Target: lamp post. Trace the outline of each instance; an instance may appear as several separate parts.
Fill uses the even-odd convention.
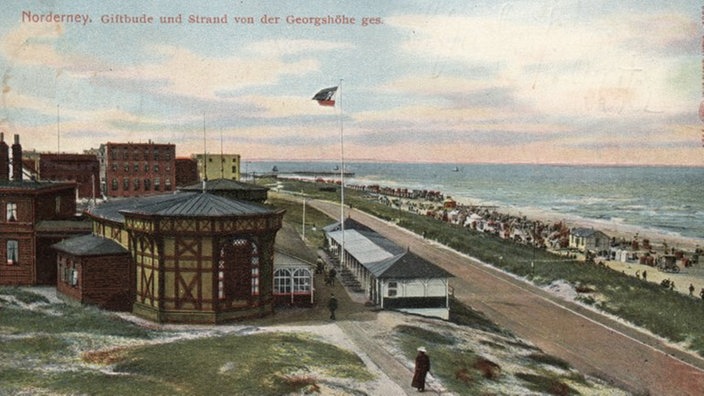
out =
[[[305,227],[306,221],[306,198],[304,195],[303,200],[302,219],[302,238],[304,241],[306,237],[305,235],[306,231]]]

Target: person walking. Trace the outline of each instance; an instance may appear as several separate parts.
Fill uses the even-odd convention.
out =
[[[429,357],[425,348],[421,346],[422,347],[417,348],[418,353],[415,359],[415,365],[414,374],[411,386],[415,388],[420,392],[424,392],[425,388],[426,376],[429,371],[431,366]]]
[[[331,268],[329,271],[328,275],[328,279],[329,285],[334,285],[335,282],[336,272],[335,268]]]
[[[332,320],[336,320],[335,313],[335,312],[338,307],[338,302],[333,292],[331,295],[328,302],[328,306],[330,313],[330,319]]]

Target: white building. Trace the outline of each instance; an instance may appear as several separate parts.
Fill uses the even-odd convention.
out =
[[[449,278],[453,276],[447,271],[407,250],[400,247],[368,228],[355,229],[356,223],[347,219],[345,223],[344,235],[338,223],[324,228],[331,252],[339,252],[342,248],[344,237],[344,267],[351,272],[360,284],[369,301],[383,309],[391,309],[449,320]]]

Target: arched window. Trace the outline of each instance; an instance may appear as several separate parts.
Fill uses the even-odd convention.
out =
[[[291,291],[291,275],[289,269],[278,269],[274,274],[274,294],[289,294]]]
[[[294,293],[310,292],[311,284],[311,276],[310,271],[304,269],[296,269],[293,274],[293,289]]]
[[[259,265],[259,255],[257,246],[253,241],[243,238],[238,238],[230,241],[224,245],[220,252],[220,258],[218,266],[218,295],[221,300],[234,299],[247,299],[253,296],[259,295],[259,284],[260,280]]]

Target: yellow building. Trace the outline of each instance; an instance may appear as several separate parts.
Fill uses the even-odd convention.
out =
[[[204,192],[181,192],[156,196],[109,201],[86,212],[93,222],[93,235],[116,242],[129,251],[132,261],[130,289],[134,290],[133,314],[158,322],[193,323],[220,323],[250,317],[260,317],[273,313],[274,305],[273,290],[274,244],[277,231],[281,228],[284,211],[251,202],[233,200]]]
[[[197,162],[197,167],[200,180],[226,179],[235,180],[240,180],[240,154],[215,154],[207,153],[205,154],[197,154],[193,156]]]

